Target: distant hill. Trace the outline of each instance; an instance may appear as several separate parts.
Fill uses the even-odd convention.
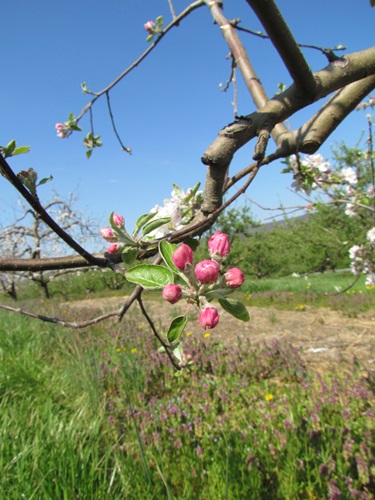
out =
[[[262,224],[259,226],[250,228],[250,233],[267,232],[281,226],[281,227],[286,226],[289,224],[298,224],[303,222],[309,218],[311,214],[305,214],[300,216],[287,219],[285,219],[274,221],[268,223]]]

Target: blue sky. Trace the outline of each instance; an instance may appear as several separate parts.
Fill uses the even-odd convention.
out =
[[[104,99],[94,107],[94,129],[102,138],[104,146],[94,151],[91,159],[87,161],[82,143],[83,136],[90,130],[88,117],[81,122],[83,131],[63,140],[56,137],[54,124],[67,119],[69,112],[79,113],[88,100],[79,87],[83,81],[94,91],[102,89],[148,47],[143,23],[162,14],[169,23],[170,13],[167,0],[68,0],[61,2],[46,0],[1,0],[0,56],[2,64],[0,104],[0,144],[4,145],[14,138],[19,145],[31,145],[31,153],[9,160],[15,171],[31,167],[36,169],[41,178],[53,174],[54,180],[40,189],[40,198],[47,200],[54,189],[64,197],[73,190],[79,198],[79,206],[105,227],[110,212],[123,213],[130,231],[138,217],[169,196],[174,182],[185,189],[205,180],[205,168],[199,160],[220,129],[233,119],[232,88],[226,93],[219,91],[219,84],[225,82],[229,75],[228,49],[207,8],[200,8],[170,33],[147,59],[112,91],[111,100],[117,126],[124,143],[134,151],[131,156],[121,151],[112,131]],[[279,0],[278,4],[298,42],[330,47],[343,43],[349,53],[367,48],[374,43],[375,8],[371,9],[368,0],[314,0]],[[277,91],[277,83],[291,84],[290,79],[270,42],[241,34],[253,65],[270,96]],[[270,207],[294,205],[303,203],[287,189],[292,181],[291,177],[279,174],[282,165],[276,163],[264,168],[247,194],[263,206]],[[320,150],[326,156],[331,156],[331,146],[343,140],[353,146],[366,128],[364,112],[356,112],[340,126]],[[230,19],[240,17],[243,26],[256,30],[263,29],[244,0],[224,1],[224,13]],[[4,223],[16,214],[18,194],[2,179],[0,191],[0,220]],[[246,89],[239,81],[238,114],[250,114],[255,108]],[[236,154],[231,172],[242,168],[251,162],[253,142]],[[314,71],[326,66],[326,61],[317,51],[305,50],[305,56]],[[312,106],[292,118],[287,125],[296,129],[314,113]],[[252,212],[261,220],[271,215],[254,207]],[[178,13],[189,4],[185,1],[173,0]]]

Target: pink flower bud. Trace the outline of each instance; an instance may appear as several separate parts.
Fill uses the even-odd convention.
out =
[[[116,226],[122,228],[120,227],[124,227],[125,221],[123,216],[118,214],[114,214],[113,217],[113,221]]]
[[[212,260],[205,260],[198,263],[195,268],[194,273],[196,277],[201,283],[208,284],[212,283],[218,279],[219,271],[219,267],[218,263]]]
[[[237,288],[241,286],[245,280],[243,273],[240,269],[236,268],[230,268],[225,274],[225,278],[227,286],[231,288]]]
[[[152,34],[154,32],[155,22],[151,20],[152,21],[149,21],[144,24],[144,28],[148,33]]]
[[[193,260],[193,252],[191,248],[186,244],[181,244],[175,251],[172,256],[172,260],[176,267],[180,270],[184,271],[186,267],[188,264],[192,264]]]
[[[210,238],[208,242],[208,246],[210,255],[212,256],[216,254],[221,257],[228,255],[230,248],[230,242],[227,234],[220,232],[215,232]]]
[[[218,323],[219,321],[219,316],[218,311],[214,308],[210,307],[206,307],[205,309],[201,311],[199,317],[199,321],[205,330],[214,328]]]
[[[65,125],[61,123],[56,123],[55,127],[56,129],[57,136],[61,138],[65,138],[69,136],[68,131]]]
[[[178,285],[173,284],[169,284],[164,287],[162,294],[163,298],[172,304],[174,304],[180,300],[181,299],[182,291],[180,286]]]
[[[100,229],[100,234],[106,241],[111,242],[117,242],[118,240],[117,236],[115,234],[111,228],[104,228]]]
[[[115,244],[111,245],[107,248],[107,252],[112,255],[117,254],[121,247],[120,246],[118,243],[113,243]]]

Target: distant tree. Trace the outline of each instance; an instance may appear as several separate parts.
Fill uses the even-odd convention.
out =
[[[30,208],[20,201],[21,215],[11,224],[1,229],[0,236],[0,242],[3,258],[18,259],[22,258],[35,259],[47,258],[53,255],[64,256],[70,254],[70,247],[61,240],[52,229],[45,224],[38,213]],[[56,193],[51,200],[44,205],[44,209],[49,211],[64,230],[87,246],[98,238],[98,224],[76,209],[77,197],[71,193],[68,200],[64,200]],[[5,273],[0,273],[0,282],[4,292],[17,301],[17,288],[19,284],[27,279],[36,284],[42,289],[45,298],[50,298],[49,286],[50,282],[71,272],[70,268],[62,270],[49,270],[14,272],[9,275]]]

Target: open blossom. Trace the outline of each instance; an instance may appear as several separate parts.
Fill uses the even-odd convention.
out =
[[[172,256],[172,260],[175,265],[178,269],[183,271],[185,270],[187,265],[192,264],[193,260],[193,252],[191,248],[186,244],[181,244],[174,252]]]
[[[230,248],[230,243],[228,235],[224,233],[220,232],[215,232],[210,238],[208,242],[208,246],[209,252],[211,257],[216,255],[223,257],[229,254]]]
[[[342,169],[340,173],[342,177],[343,181],[351,185],[356,184],[357,184],[358,180],[357,175],[355,171],[352,167],[349,167]]]
[[[368,241],[372,244],[375,244],[375,227],[371,229],[367,232],[367,237]]]
[[[56,129],[57,136],[61,138],[67,138],[69,134],[69,131],[65,125],[61,123],[56,123],[55,127]]]
[[[356,215],[356,213],[354,209],[355,207],[355,205],[351,203],[347,203],[346,206],[345,210],[345,214],[349,216],[350,217],[352,217]]]
[[[182,290],[180,286],[178,285],[173,284],[169,284],[164,287],[162,294],[163,298],[172,304],[174,304],[178,302],[181,298],[182,294]]]
[[[214,328],[218,323],[219,321],[219,316],[218,312],[215,308],[211,307],[207,307],[201,311],[199,317],[199,321],[205,330]]]
[[[240,269],[236,268],[230,268],[225,274],[225,280],[228,287],[233,288],[237,288],[241,286],[245,280],[243,272]]]
[[[349,256],[351,260],[358,258],[358,254],[360,254],[362,249],[362,247],[358,245],[355,245],[349,249]]]
[[[198,262],[194,269],[194,273],[196,277],[200,282],[204,284],[208,284],[212,283],[218,279],[219,271],[219,267],[218,263],[212,260],[203,260],[205,261]]]
[[[100,229],[100,234],[106,241],[111,242],[117,242],[118,240],[117,236],[115,234],[111,228],[104,228]]]
[[[312,168],[318,169],[320,173],[325,173],[329,171],[330,164],[328,161],[324,161],[323,155],[319,154],[312,154],[314,155],[309,155],[305,156],[303,160],[301,162],[302,164]]]

